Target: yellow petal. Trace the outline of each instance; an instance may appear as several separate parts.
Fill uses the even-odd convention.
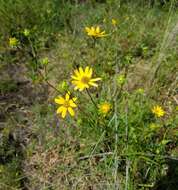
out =
[[[70,97],[69,93],[66,93],[65,98],[66,102],[67,101],[71,98]]]
[[[91,77],[93,72],[92,69],[93,68],[90,68],[88,74],[89,77]]]
[[[95,28],[93,27],[92,26],[90,30],[91,30],[92,33],[93,31],[95,34]]]
[[[75,86],[74,90],[77,90],[78,88],[78,86]]]
[[[95,79],[90,79],[90,82],[93,82],[101,80],[103,79],[99,78],[93,78]]]
[[[85,69],[85,74],[88,75],[89,69],[88,65]]]
[[[63,107],[62,114],[62,118],[65,118],[67,112],[67,108],[65,107]]]
[[[98,85],[97,84],[93,82],[89,82],[90,85],[93,86],[98,87]]]
[[[77,106],[72,99],[71,101],[70,99],[69,103],[70,107],[77,107]]]
[[[90,32],[90,28],[89,27],[85,27],[85,30],[86,32]]]
[[[64,107],[62,106],[57,109],[57,114],[61,113],[62,112]]]
[[[71,78],[75,80],[79,80],[79,78],[73,75],[71,75]]]
[[[65,101],[63,97],[58,97],[60,98],[55,98],[55,103],[59,104],[63,104]]]
[[[73,84],[76,85],[78,81],[74,80],[70,82]]]
[[[76,69],[75,68],[74,72],[77,77],[81,76],[80,75],[79,71]]]
[[[100,27],[98,25],[96,28],[96,33],[100,33]]]
[[[75,96],[74,98],[71,99],[75,102],[77,99]]]
[[[71,116],[74,116],[75,114],[74,110],[70,107],[69,106],[68,110]]]
[[[84,74],[84,72],[82,68],[83,67],[79,67],[79,70],[80,76]]]
[[[85,88],[85,86],[83,85],[78,85],[78,87],[79,91],[83,91]]]

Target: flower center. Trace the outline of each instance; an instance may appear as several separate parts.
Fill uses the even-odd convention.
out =
[[[85,76],[84,75],[81,79],[81,82],[85,84],[89,84],[88,83],[90,80],[90,78]]]
[[[109,105],[103,105],[102,107],[102,111],[105,113],[107,113],[109,111],[110,107]]]
[[[69,101],[64,100],[66,101],[64,102],[63,106],[67,108],[70,107]]]

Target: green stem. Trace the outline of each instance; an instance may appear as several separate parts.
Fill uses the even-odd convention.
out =
[[[93,99],[88,89],[86,87],[86,91],[92,102],[97,109],[98,109],[98,107],[96,103]]]

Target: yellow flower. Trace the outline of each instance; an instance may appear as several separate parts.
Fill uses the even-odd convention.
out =
[[[24,36],[28,37],[30,33],[30,30],[26,29],[25,28],[23,32]]]
[[[41,62],[42,65],[48,65],[49,64],[49,60],[48,57],[46,57],[42,59]]]
[[[71,81],[73,82],[71,83],[75,85],[75,90],[79,89],[79,91],[83,91],[85,89],[90,87],[88,86],[93,86],[97,87],[98,85],[94,82],[101,80],[101,78],[92,78],[92,72],[93,74],[92,68],[91,68],[87,66],[84,71],[81,67],[77,70],[78,69],[74,70],[74,75],[71,76],[72,79],[75,79]]]
[[[165,111],[162,109],[163,108],[157,105],[152,108],[152,113],[154,113],[157,117],[161,117],[165,115]]]
[[[109,112],[111,108],[111,104],[107,102],[100,104],[99,107],[99,111],[100,113],[105,115]]]
[[[19,40],[14,37],[10,37],[9,40],[9,45],[12,47],[16,47],[17,46],[19,41],[17,41]]]
[[[104,33],[106,32],[104,31],[100,31],[100,27],[98,25],[95,29],[95,27],[88,28],[90,27],[85,27],[85,30],[88,36],[95,37],[93,38],[104,37],[108,35]]]
[[[119,85],[123,85],[126,81],[126,79],[124,75],[122,74],[117,77],[117,81]]]
[[[139,94],[144,94],[144,89],[140,88],[139,88],[135,91]]]
[[[176,111],[178,111],[178,106],[176,106]]]
[[[114,19],[111,20],[113,26],[116,26],[117,25],[117,21]]]
[[[75,102],[77,98],[73,97],[75,98],[70,98],[70,92],[66,93],[65,98],[61,97],[63,96],[60,96],[56,98],[55,99],[55,103],[59,104],[60,106],[57,110],[57,114],[60,114],[61,113],[62,118],[65,118],[68,111],[70,115],[73,116],[75,115],[75,113],[73,109],[74,108],[78,107],[77,106]]]

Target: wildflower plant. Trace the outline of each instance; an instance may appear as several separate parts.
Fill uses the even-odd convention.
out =
[[[123,28],[118,26],[117,16],[113,14],[113,20],[110,14],[103,22],[91,27],[85,27],[85,33],[90,38],[83,38],[82,31],[79,35],[72,26],[70,26],[72,33],[68,33],[52,34],[50,39],[46,40],[36,36],[35,32],[25,28],[21,30],[19,39],[13,38],[9,41],[9,46],[16,47],[22,42],[21,50],[26,53],[32,76],[31,78],[39,82],[39,84],[45,85],[52,89],[50,95],[52,90],[56,92],[52,100],[55,105],[57,116],[57,120],[53,126],[58,126],[58,118],[60,122],[68,126],[64,139],[59,138],[65,142],[71,139],[75,139],[69,146],[76,140],[79,145],[75,146],[72,152],[79,160],[85,160],[89,159],[96,164],[96,168],[102,169],[102,174],[105,168],[111,167],[112,182],[117,184],[118,174],[129,181],[124,183],[126,189],[139,189],[138,186],[133,186],[127,187],[127,183],[135,180],[135,176],[139,173],[144,176],[150,176],[150,171],[154,172],[155,168],[160,164],[160,157],[166,153],[167,144],[172,142],[170,140],[170,128],[176,127],[173,117],[161,119],[156,119],[169,115],[162,107],[154,104],[152,97],[148,93],[149,89],[142,79],[135,81],[136,76],[142,72],[134,73],[135,68],[139,59],[134,46],[138,42],[133,40],[131,35],[125,38],[129,32],[133,35],[133,31],[125,31],[130,22],[129,30],[135,28],[136,22],[131,20],[123,21]],[[55,56],[50,59],[51,55],[42,54],[42,50],[47,49],[56,36],[60,38],[61,42],[56,50],[58,52],[56,60],[52,63]],[[54,117],[54,107],[52,103],[51,116]],[[145,164],[140,168],[140,160]],[[94,42],[94,46],[90,46],[90,41]],[[53,141],[56,146],[57,136]],[[88,168],[88,162],[83,162]],[[143,178],[142,183],[148,182]],[[155,105],[151,109],[149,105]],[[52,14],[49,10],[47,14]],[[50,146],[54,143],[49,142]],[[98,39],[104,38],[103,41]],[[147,36],[144,33],[143,37]],[[102,21],[103,15],[100,19]],[[59,152],[57,149],[57,156]],[[70,25],[70,22],[66,25]],[[81,166],[79,161],[79,167]]]

